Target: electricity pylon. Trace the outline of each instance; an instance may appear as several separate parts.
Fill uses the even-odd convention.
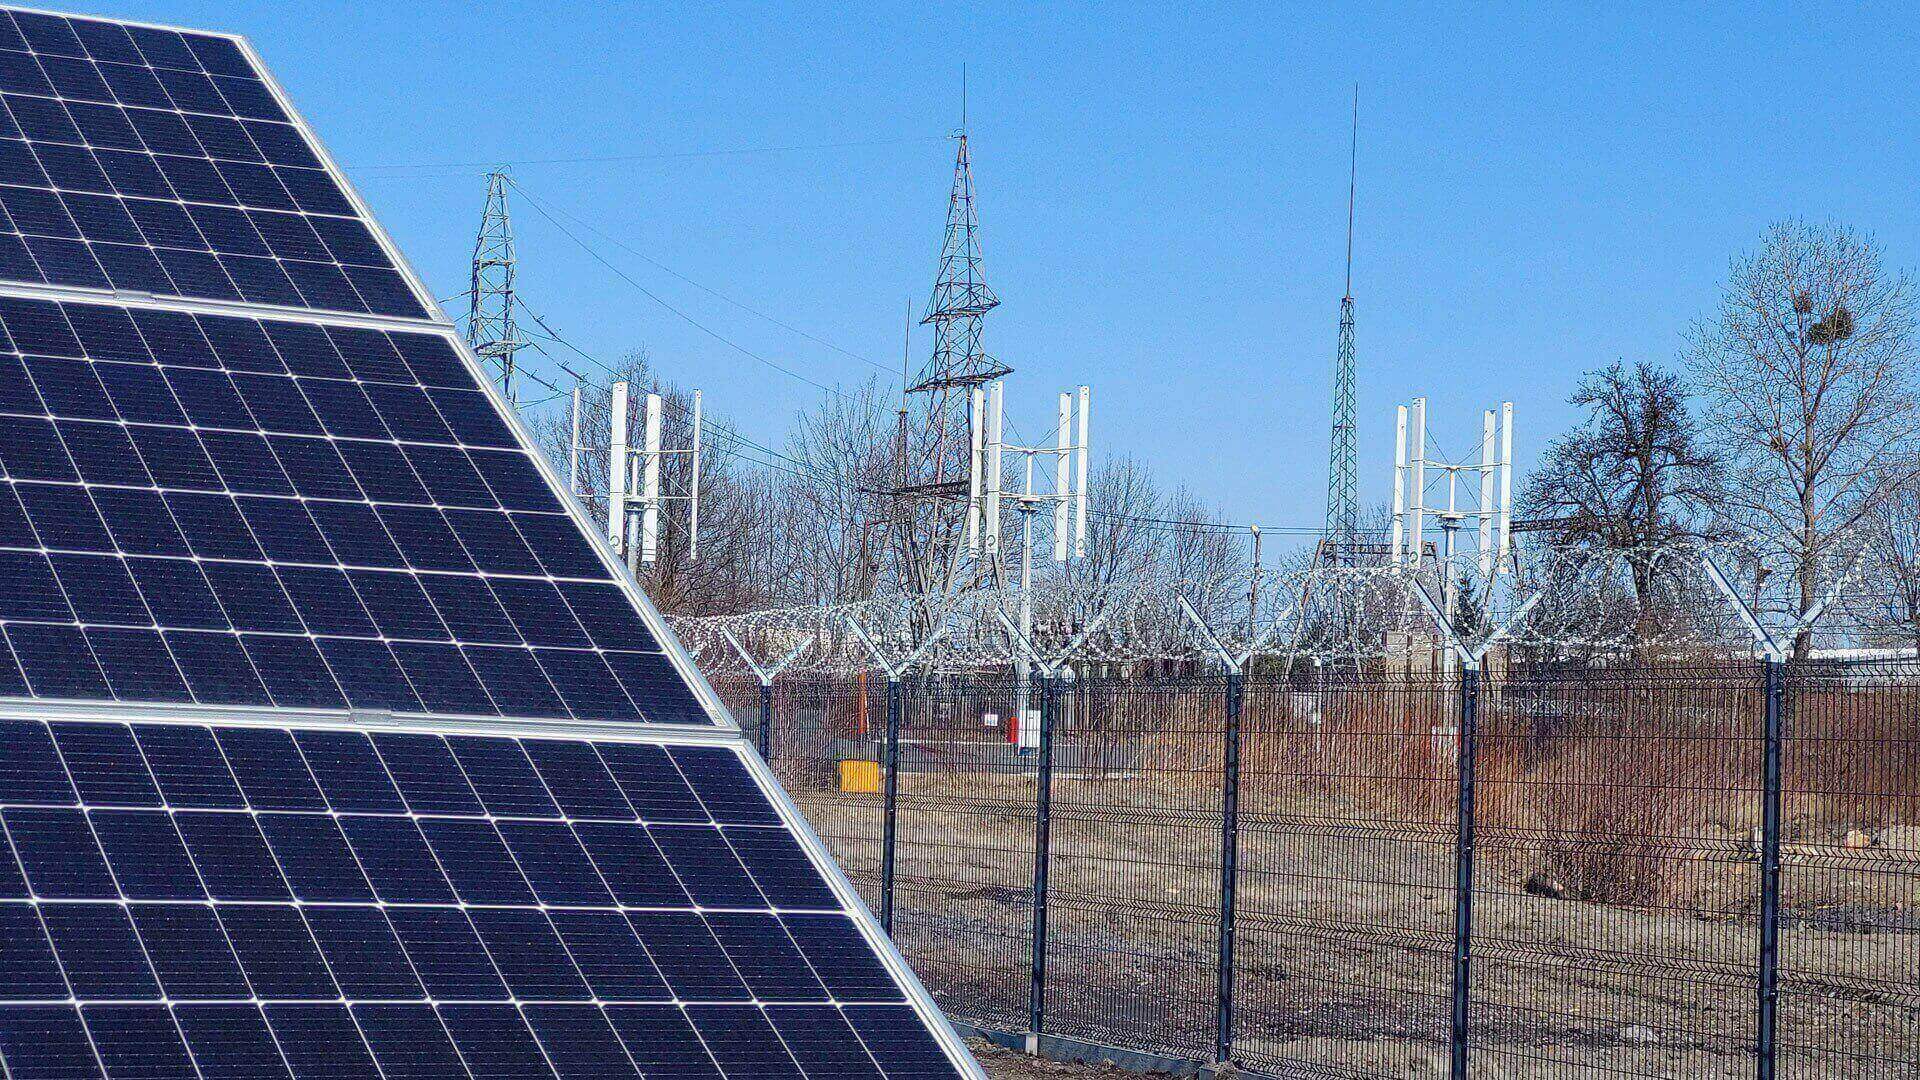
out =
[[[508,177],[504,171],[489,172],[487,199],[473,255],[466,337],[476,355],[497,365],[502,391],[511,403],[514,399],[515,354],[528,343],[519,335],[515,319],[516,255],[507,202]]]
[[[912,410],[922,429],[910,441],[903,425],[895,503],[907,589],[925,595],[951,590],[959,578],[970,472],[971,426],[969,407],[972,389],[1010,374],[1012,368],[986,353],[982,344],[983,316],[1000,303],[984,277],[963,93],[963,122],[955,136],[957,147],[938,274],[921,323],[932,328],[934,340],[929,360],[907,382],[902,392],[924,403]]]

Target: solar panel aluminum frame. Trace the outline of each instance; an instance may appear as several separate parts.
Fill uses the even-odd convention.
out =
[[[6,8],[68,18],[88,19],[230,40],[239,48],[295,128],[307,140],[323,166],[427,312],[427,319],[324,311],[317,309],[63,286],[0,282],[0,293],[54,301],[106,303],[127,307],[261,318],[414,333],[438,332],[451,344],[480,391],[488,397],[549,487],[561,493],[569,490],[552,462],[537,449],[527,429],[422,279],[346,176],[338,163],[245,36],[139,21],[114,19],[6,4]],[[588,538],[613,581],[635,606],[666,656],[707,713],[715,730],[736,735],[741,729],[668,624],[578,500],[569,495],[559,500],[569,516]],[[640,727],[680,730],[686,726],[648,722]]]

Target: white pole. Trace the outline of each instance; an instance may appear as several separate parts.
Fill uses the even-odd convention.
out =
[[[985,388],[977,384],[970,389],[969,423],[970,429],[970,451],[969,494],[966,529],[966,550],[977,558],[980,552],[983,476]]]
[[[608,534],[617,553],[623,556],[627,553],[627,499],[629,494],[628,437],[628,382],[616,381],[611,388],[610,411],[610,450],[608,474]]]
[[[1414,399],[1412,406],[1412,438],[1410,448],[1409,483],[1410,541],[1411,551],[1410,562],[1416,569],[1420,566],[1424,555],[1423,532],[1424,521],[1426,426],[1425,410],[1426,399],[1422,397]]]
[[[1000,541],[1003,448],[1001,443],[1003,426],[1003,384],[996,380],[988,389],[987,439],[986,450],[987,467],[985,499],[986,505],[986,549],[990,558],[997,559],[1001,550]]]
[[[1075,558],[1085,558],[1089,492],[1088,488],[1089,432],[1090,387],[1083,385],[1078,388],[1079,405],[1076,460],[1075,499],[1076,503],[1073,553]]]
[[[643,461],[642,517],[640,553],[642,562],[650,565],[657,560],[661,504],[660,484],[661,396],[650,392],[646,397]]]
[[[1069,556],[1070,544],[1069,532],[1072,508],[1069,504],[1071,488],[1072,450],[1072,394],[1063,391],[1058,397],[1058,422],[1053,515],[1054,521],[1053,556],[1055,562],[1065,562]]]
[[[1491,580],[1494,567],[1494,550],[1495,508],[1493,504],[1498,456],[1496,418],[1492,409],[1483,412],[1483,434],[1478,513],[1478,538],[1479,572],[1483,579]]]
[[[1506,566],[1509,560],[1512,501],[1513,435],[1513,403],[1503,402],[1501,408],[1502,440],[1500,458],[1498,547],[1498,566]]]
[[[576,496],[580,494],[578,471],[581,449],[580,435],[581,431],[581,404],[582,394],[580,386],[577,382],[571,393],[569,470],[568,475],[570,493]]]
[[[1405,494],[1407,460],[1408,406],[1402,405],[1397,407],[1395,434],[1394,465],[1394,479],[1392,496],[1391,539],[1390,551],[1392,564],[1399,567],[1404,561],[1404,537],[1406,501]]]
[[[693,393],[692,437],[691,458],[692,468],[688,541],[689,561],[697,561],[699,546],[699,523],[701,479],[702,423],[702,392],[696,388]]]
[[[1437,523],[1443,532],[1442,551],[1439,564],[1442,593],[1445,609],[1451,617],[1454,611],[1454,561],[1460,517],[1456,511],[1456,498],[1459,469],[1451,465],[1442,465],[1448,488],[1444,513],[1436,515]]]

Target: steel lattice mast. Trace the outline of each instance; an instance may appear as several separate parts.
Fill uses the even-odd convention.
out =
[[[467,324],[467,339],[477,356],[497,363],[503,392],[511,402],[514,398],[515,354],[528,343],[518,333],[515,318],[516,255],[507,201],[507,190],[510,180],[504,171],[489,172],[487,198],[473,256]]]
[[[931,356],[907,391],[930,392],[984,383],[1009,373],[1011,369],[984,352],[981,342],[983,316],[1000,302],[984,279],[967,132],[963,129],[956,136],[958,146],[938,276],[921,324],[933,326],[935,339]]]
[[[1357,183],[1357,86],[1354,95],[1353,127],[1350,142],[1350,176],[1345,289],[1340,306],[1339,331],[1334,380],[1325,541],[1326,552],[1333,563],[1351,563],[1359,552],[1357,481],[1356,387],[1352,269],[1355,195]]]
[[[963,94],[963,122],[955,136],[957,147],[938,272],[921,323],[932,328],[934,339],[930,358],[902,389],[920,404],[912,409],[918,430],[909,442],[904,430],[897,503],[907,588],[914,593],[936,593],[952,589],[958,581],[969,479],[971,448],[970,389],[1009,374],[1011,368],[985,352],[982,343],[983,317],[1000,302],[985,280]]]

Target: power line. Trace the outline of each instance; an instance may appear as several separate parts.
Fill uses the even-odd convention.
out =
[[[739,309],[823,347],[892,375],[896,373],[890,365],[881,363],[817,336],[688,277],[617,238],[556,203],[550,203],[552,210],[574,222],[607,242],[676,279]]]
[[[747,437],[723,422],[705,416],[703,426],[734,448],[717,447],[729,456],[764,466],[794,478],[825,482],[833,479],[822,474],[812,465]],[[1254,525],[1211,521],[1202,521],[1120,513],[1116,511],[1089,508],[1090,516],[1106,521],[1172,532],[1250,532]],[[582,349],[554,331],[546,321],[521,301],[522,307],[552,340],[617,378],[622,374],[610,365]],[[1261,534],[1307,536],[1322,536],[1325,529],[1313,526],[1259,525]],[[555,398],[569,394],[549,381],[524,370],[523,375],[553,392]],[[608,392],[610,387],[576,375],[582,383],[602,392]],[[685,407],[669,399],[667,407],[682,410],[682,419],[686,419]],[[545,354],[545,350],[536,343],[535,347]]]
[[[717,341],[766,366],[878,415],[882,410],[749,350],[676,308],[617,267],[559,220],[542,202],[510,176],[507,180],[541,216],[609,271],[666,310]],[[721,448],[723,453],[802,479],[829,481],[808,464],[743,436],[738,431],[709,419],[704,424],[733,449]],[[1127,514],[1090,508],[1089,515],[1101,520],[1169,531],[1200,531],[1251,532],[1255,525],[1207,521],[1196,521]],[[586,228],[674,276],[768,321],[867,363],[871,361],[798,330],[773,317],[757,311],[654,262],[572,214],[566,214]],[[622,373],[555,332],[545,319],[516,297],[516,301],[551,339],[618,379]],[[1323,528],[1303,526],[1257,526],[1263,534],[1318,536],[1326,534]],[[549,402],[572,393],[527,371],[523,375],[551,391]],[[574,375],[582,382],[605,392],[611,388]],[[755,454],[742,453],[741,447],[750,448]],[[775,465],[775,459],[786,462],[787,466]],[[536,342],[535,347],[552,359]]]
[[[729,348],[767,367],[856,405],[864,404],[835,387],[818,381],[749,349],[707,326],[659,296],[608,260],[548,211],[541,200],[535,197],[519,184],[510,180],[513,185],[546,220],[610,272],[655,303],[686,323]],[[878,406],[865,405],[870,411],[879,412]]]
[[[614,155],[587,155],[562,157],[450,162],[395,162],[347,166],[352,171],[424,171],[523,166],[636,163],[651,161],[684,160],[874,147],[940,141],[938,136],[914,136],[882,139],[787,145],[728,148],[695,151]]]

